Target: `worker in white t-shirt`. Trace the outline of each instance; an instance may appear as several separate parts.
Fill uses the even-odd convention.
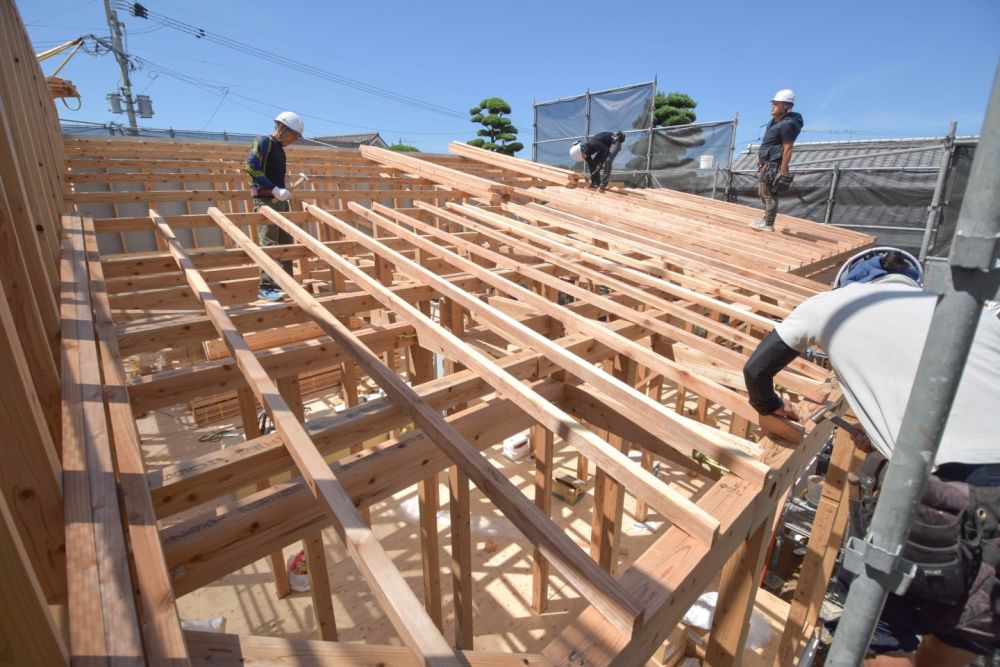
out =
[[[877,248],[850,259],[840,271],[833,291],[817,294],[802,303],[760,343],[743,368],[750,402],[760,413],[799,419],[794,407],[774,391],[773,377],[797,356],[811,347],[821,347],[839,379],[846,399],[878,454],[890,459],[899,432],[938,296],[920,290],[920,264],[909,254],[894,248]],[[1000,588],[993,565],[1000,551],[970,548],[958,539],[952,546],[956,569],[943,568],[940,581],[930,562],[905,597],[890,596],[869,650],[876,656],[865,664],[964,665],[976,655],[989,655],[1000,646]],[[1000,345],[1000,319],[984,307],[940,444],[933,473],[922,498],[921,511],[933,517],[954,515],[956,532],[970,516],[969,503],[983,500],[995,526],[1000,509]],[[921,550],[920,540],[930,540],[916,523],[911,529],[910,551]],[[986,541],[996,542],[995,528]],[[878,476],[879,461],[872,463]]]

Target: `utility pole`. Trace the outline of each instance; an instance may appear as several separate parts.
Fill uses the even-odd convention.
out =
[[[114,55],[120,67],[122,80],[122,90],[125,100],[131,135],[138,136],[138,130],[129,74],[129,64],[123,49],[120,24],[116,12],[111,9],[110,0],[104,0],[104,4],[108,23],[111,33],[111,37]]]

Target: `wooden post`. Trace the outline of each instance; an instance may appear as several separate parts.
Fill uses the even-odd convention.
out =
[[[338,636],[324,545],[322,531],[318,529],[303,541],[307,559],[307,566],[315,614],[321,637],[324,641],[337,641]]]
[[[595,478],[594,489],[594,501],[592,519],[591,556],[608,572],[613,575],[617,568],[617,555],[620,542],[625,490],[623,486],[606,473],[602,468],[598,467]],[[632,387],[635,383],[637,365],[633,360],[623,355],[615,355],[613,375]],[[608,443],[626,455],[631,445],[615,433],[610,433],[607,437]]]
[[[835,437],[834,446],[802,566],[777,654],[781,667],[791,667],[797,660],[804,642],[813,633],[821,604],[843,539],[848,520],[850,491],[848,476],[857,469],[864,457],[863,453],[855,447],[849,433],[839,428]]]
[[[424,603],[428,614],[440,630],[443,629],[443,615],[441,593],[441,579],[437,517],[440,504],[438,475],[436,474],[418,482],[419,519],[423,576]],[[407,348],[411,385],[419,385],[434,379],[435,373],[433,353],[416,343]],[[421,301],[417,306],[426,315],[430,316],[431,310],[429,301]]]
[[[741,543],[723,568],[718,599],[706,653],[705,663],[714,667],[722,667],[739,664],[746,640],[757,589],[757,578],[771,532],[772,521],[766,518],[753,533]]]
[[[530,428],[530,438],[532,451],[536,461],[536,468],[534,488],[534,500],[537,507],[547,515],[551,514],[552,481],[553,477],[553,449],[554,439],[553,434],[541,426],[536,424]],[[532,605],[537,614],[546,611],[548,600],[549,562],[536,547],[533,554],[533,590]]]
[[[471,503],[468,477],[456,466],[451,466],[448,473],[449,479],[453,582],[455,617],[455,647],[466,650],[472,650],[474,646],[471,526]],[[449,298],[442,302],[442,316],[445,320],[445,324],[457,337],[463,337],[465,330],[464,309]],[[463,369],[462,365],[451,360],[446,360],[446,372],[450,374]],[[452,409],[455,413],[467,407],[463,404]]]
[[[244,430],[246,440],[261,437],[257,415],[257,407],[252,390],[247,387],[243,387],[237,390],[237,394]],[[268,559],[271,567],[276,596],[279,600],[286,597],[291,591],[282,549],[278,549],[269,555]],[[257,485],[257,490],[263,490],[269,488],[270,484],[269,480],[258,480]]]

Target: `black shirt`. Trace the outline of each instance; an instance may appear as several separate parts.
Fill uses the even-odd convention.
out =
[[[790,111],[781,119],[777,121],[773,119],[769,122],[759,149],[759,161],[763,163],[780,163],[782,156],[783,144],[795,141],[803,126],[803,118],[799,113]]]

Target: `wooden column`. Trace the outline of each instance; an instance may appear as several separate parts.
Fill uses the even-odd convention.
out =
[[[237,392],[240,409],[244,430],[244,436],[248,440],[262,436],[259,427],[257,405],[252,390],[247,387],[241,387]],[[276,597],[280,599],[290,594],[291,590],[283,554],[280,548],[270,554],[268,558],[272,572],[272,576],[275,587]],[[270,484],[269,480],[258,480],[256,489],[261,490],[269,488]]]
[[[530,428],[530,440],[533,454],[536,461],[534,496],[535,505],[547,515],[551,514],[552,481],[553,477],[553,434],[543,427],[536,424]],[[546,611],[548,601],[549,563],[537,547],[533,553],[533,590],[532,605],[537,614]]]
[[[831,458],[801,569],[777,655],[780,666],[789,667],[794,665],[805,641],[813,634],[822,601],[826,591],[848,522],[850,489],[847,477],[857,469],[865,455],[855,447],[849,433],[838,428]]]
[[[473,650],[473,604],[471,527],[471,508],[469,482],[467,475],[456,466],[451,466],[448,473],[449,479],[453,583],[455,614],[455,647],[467,650]],[[443,322],[455,335],[461,337],[464,333],[464,309],[449,299],[444,299],[442,312]],[[448,360],[446,364],[446,371],[450,374],[463,369],[461,364]],[[454,412],[465,408],[465,404],[454,407]]]
[[[436,474],[418,482],[419,519],[423,575],[424,604],[429,616],[439,629],[443,629],[443,617],[441,593],[441,576],[437,516],[440,505],[438,474]],[[434,379],[436,374],[433,353],[415,343],[407,348],[410,381],[412,385],[419,385]],[[418,302],[419,309],[426,315],[430,316],[431,310],[429,301]]]
[[[719,593],[706,653],[705,664],[720,667],[739,664],[746,640],[758,585],[758,577],[771,532],[772,521],[767,517],[746,540],[739,545],[722,570]]]
[[[617,568],[617,555],[620,541],[624,504],[624,487],[605,472],[602,468],[598,467],[594,484],[594,497],[592,521],[591,556],[608,572],[613,575]],[[627,384],[634,387],[637,369],[636,363],[631,359],[622,355],[615,355],[613,374]],[[610,432],[607,437],[609,444],[626,454],[631,446],[619,436]]]

